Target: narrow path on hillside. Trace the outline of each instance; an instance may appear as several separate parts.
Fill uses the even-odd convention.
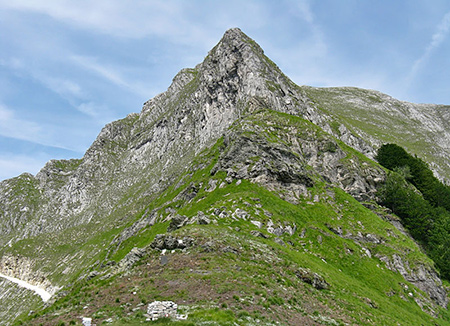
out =
[[[0,277],[9,280],[9,281],[17,284],[21,287],[26,288],[33,291],[41,297],[44,302],[46,302],[50,299],[52,295],[44,289],[34,285],[30,284],[25,281],[12,277],[4,275],[5,274],[0,273]]]

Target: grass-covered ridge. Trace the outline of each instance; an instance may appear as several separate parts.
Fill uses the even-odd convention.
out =
[[[331,220],[348,230],[360,229],[362,223],[365,232],[387,230],[396,233],[392,226],[380,219],[346,194],[338,191],[331,203],[323,202],[299,207],[280,200],[277,195],[243,180],[238,186],[234,183],[214,191],[198,202],[199,208],[204,209],[204,201],[211,204],[211,209],[226,207],[231,210],[239,208],[251,212],[250,218],[264,222],[270,219],[276,223],[296,224],[298,230],[293,236],[285,235],[280,237],[284,244],[275,241],[276,237],[245,220],[217,219],[217,223],[203,226],[192,225],[172,233],[176,237],[195,236],[196,246],[186,251],[177,251],[166,254],[170,263],[162,266],[160,262],[161,252],[152,249],[130,272],[105,280],[100,277],[77,283],[70,293],[44,312],[44,316],[25,323],[32,325],[44,321],[51,322],[76,320],[76,316],[90,314],[98,321],[113,318],[117,325],[133,324],[143,320],[143,305],[154,300],[173,300],[182,305],[182,309],[191,315],[191,322],[222,320],[220,314],[229,314],[229,323],[250,324],[244,317],[268,322],[279,321],[283,324],[292,324],[287,320],[334,320],[336,324],[353,323],[359,324],[388,325],[399,321],[401,325],[428,324],[434,319],[420,310],[409,293],[420,297],[423,293],[409,284],[399,275],[385,269],[380,261],[368,257],[360,246],[349,240],[345,240],[330,232],[326,224]],[[296,275],[298,268],[308,268],[324,277],[330,285],[330,289],[319,291],[300,281]],[[389,244],[397,250],[410,250],[420,257],[417,247],[409,240],[401,239],[398,243]],[[266,235],[267,239],[256,237],[251,234],[251,230],[259,230]],[[250,207],[245,203],[260,204],[261,208]],[[191,206],[184,212],[192,212]]]
[[[384,209],[378,207],[380,217],[340,189],[326,183],[318,175],[306,195],[296,205],[283,199],[283,194],[245,179],[229,179],[224,171],[214,169],[227,148],[221,138],[213,147],[198,155],[190,167],[170,187],[140,210],[125,226],[131,227],[152,213],[158,216],[155,225],[147,225],[119,244],[112,241],[125,227],[104,236],[105,251],[110,251],[110,255],[96,258],[100,261],[92,267],[92,278],[74,279],[73,285],[62,290],[68,292],[49,307],[30,316],[23,316],[16,324],[36,325],[81,324],[80,316],[91,316],[98,325],[111,318],[111,325],[137,325],[145,321],[146,304],[156,300],[171,300],[179,303],[181,312],[189,315],[188,320],[181,322],[162,321],[154,324],[196,325],[207,322],[214,325],[271,325],[277,322],[283,325],[311,324],[340,325],[426,325],[431,324],[450,325],[448,311],[430,305],[430,309],[441,317],[435,318],[423,311],[415,301],[428,304],[427,295],[396,272],[389,270],[381,258],[391,259],[394,254],[409,262],[411,268],[420,264],[429,266],[433,263],[425,256],[414,242],[381,217]],[[282,134],[289,128],[301,139],[316,138],[329,150],[332,138],[304,120],[284,114],[264,110],[250,116],[234,126],[230,131],[249,133],[259,129],[259,135],[269,142],[288,141]],[[149,247],[157,233],[166,233],[177,238],[192,237],[195,245],[186,249],[165,252],[167,263],[162,263],[162,251]],[[145,253],[135,265],[116,275],[112,271],[120,262],[133,247],[145,248]],[[169,217],[181,215],[194,222],[201,212],[210,220],[208,224],[190,224],[168,233]],[[320,275],[330,286],[326,289],[318,290],[298,277],[301,269]],[[356,153],[337,141],[333,141],[333,150],[343,150],[347,153],[342,162],[361,160]],[[275,228],[291,227],[294,232],[276,235],[268,231],[271,224]],[[371,235],[380,242],[355,240],[360,235],[364,238]]]

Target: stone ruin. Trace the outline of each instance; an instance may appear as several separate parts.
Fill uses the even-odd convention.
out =
[[[177,318],[177,308],[178,308],[177,304],[171,301],[154,301],[148,305],[147,312],[148,317],[153,321],[154,321],[160,318]]]

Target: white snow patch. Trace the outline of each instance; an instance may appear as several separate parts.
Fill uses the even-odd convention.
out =
[[[40,296],[44,302],[46,302],[50,299],[52,295],[44,289],[40,287],[30,284],[25,281],[12,277],[4,275],[5,274],[0,273],[0,277],[1,277],[19,285],[21,287],[26,288],[33,291]]]

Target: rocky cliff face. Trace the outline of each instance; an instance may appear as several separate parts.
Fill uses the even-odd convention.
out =
[[[4,194],[0,200],[5,203],[4,213],[9,224],[4,226],[3,242],[23,238],[43,233],[60,231],[67,227],[98,221],[110,211],[118,209],[117,202],[132,189],[139,196],[152,196],[162,191],[172,181],[171,177],[178,175],[193,157],[207,147],[212,145],[237,119],[257,108],[263,107],[304,118],[329,130],[328,118],[314,106],[299,88],[283,75],[276,65],[267,58],[257,44],[238,29],[228,30],[221,41],[195,69],[184,69],[177,74],[168,90],[145,103],[141,113],[130,115],[124,119],[105,126],[82,160],[51,161],[34,177],[25,175],[14,181],[3,182]],[[370,151],[363,140],[346,131],[341,138],[347,143],[364,152]],[[26,204],[12,187],[27,188],[26,201],[33,201]],[[318,151],[312,144],[310,151]],[[20,201],[20,208],[13,202]],[[19,185],[10,185],[15,182]]]
[[[264,188],[296,208],[327,202],[326,211],[336,215],[338,222],[348,200],[338,203],[334,189],[340,189],[361,202],[374,201],[377,188],[386,179],[384,170],[362,154],[373,157],[374,150],[385,138],[378,138],[368,130],[356,129],[352,119],[345,119],[339,110],[334,111],[330,91],[299,87],[286,77],[255,42],[238,29],[230,29],[202,63],[191,69],[183,69],[176,75],[167,91],[146,102],[141,112],[106,125],[81,160],[50,161],[36,176],[26,174],[0,183],[0,252],[3,256],[0,268],[12,276],[38,282],[49,288],[65,285],[79,276],[89,279],[97,276],[100,272],[88,273],[91,269],[114,265],[111,257],[120,257],[119,268],[104,277],[126,271],[151,251],[125,247],[137,237],[144,244],[142,232],[159,228],[174,231],[192,224],[206,225],[229,218],[246,222],[252,216],[253,226],[271,225],[272,229],[284,230],[287,226],[272,227],[275,222],[260,219],[264,211],[254,208],[254,217],[241,207],[221,208],[207,216],[201,211],[184,215],[178,212],[220,189],[245,181]],[[402,236],[409,245],[410,239],[404,234],[389,233],[392,241],[377,241],[369,251],[363,237],[348,237],[341,231],[342,225],[328,228],[324,226],[323,230],[317,227],[309,229],[321,243],[323,237],[334,237],[340,241],[352,241],[367,257],[379,251],[378,245],[389,246],[389,254],[380,254],[378,259],[424,292],[423,299],[418,301],[424,307],[447,306],[446,293],[430,262],[424,259],[419,268],[398,268],[391,250],[400,254],[402,266],[415,265],[405,253],[420,251],[418,247],[398,248],[395,240]],[[430,122],[430,134],[447,136],[445,129],[423,112],[419,120]],[[291,221],[287,232],[278,232],[277,236],[305,237],[306,228],[296,233],[296,225]],[[194,181],[195,174],[208,166],[210,180]],[[278,245],[295,247],[295,241],[277,238]],[[358,101],[347,96],[342,101],[358,106]],[[354,221],[347,226],[355,234],[359,224]],[[393,101],[383,97],[377,110]],[[219,148],[216,154],[204,157],[212,148]],[[260,230],[256,237],[268,238]],[[129,254],[126,259],[119,255],[121,251]],[[443,149],[447,143],[437,142]],[[239,252],[232,247],[229,252]]]
[[[1,291],[0,296],[0,301],[1,307],[0,312],[1,324],[6,325],[10,324],[12,320],[20,315],[24,310],[24,304],[26,305],[26,309],[34,305],[38,304],[41,299],[37,296],[31,291],[27,289],[19,287],[19,286],[4,279],[0,277],[0,287]]]
[[[341,188],[361,201],[374,200],[377,186],[384,181],[385,173],[380,167],[362,161],[356,157],[352,157],[346,160],[348,154],[339,146],[334,138],[323,132],[316,126],[306,120],[298,119],[293,123],[288,123],[284,120],[276,118],[263,111],[256,112],[252,111],[250,115],[242,119],[240,126],[225,134],[225,149],[213,171],[226,171],[228,176],[239,179],[247,179],[260,184],[272,190],[284,189],[284,199],[290,202],[299,204],[299,199],[312,196],[307,190],[317,182],[324,181],[334,186]],[[269,141],[265,132],[269,134],[273,139]]]
[[[21,177],[16,181],[21,189],[26,186],[33,194],[33,201],[39,205],[15,206],[14,201],[20,200],[7,181],[1,184],[5,189],[1,200],[5,202],[4,215],[17,214],[7,219],[12,224],[4,227],[3,243],[43,233],[60,231],[67,227],[98,221],[112,210],[121,209],[115,204],[133,188],[137,196],[152,196],[162,191],[194,156],[215,142],[233,122],[253,107],[267,107],[282,112],[304,117],[317,123],[323,120],[317,109],[307,105],[307,99],[295,86],[263,53],[260,47],[237,28],[226,32],[220,43],[209,53],[204,62],[193,69],[184,69],[177,74],[168,90],[145,103],[141,113],[131,115],[124,119],[107,125],[86,153],[82,160],[50,161],[34,178],[29,175]],[[17,233],[13,235],[13,226]]]

